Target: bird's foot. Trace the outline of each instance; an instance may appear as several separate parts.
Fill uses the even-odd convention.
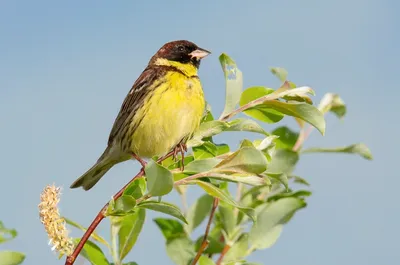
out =
[[[177,158],[178,153],[181,153],[181,171],[185,170],[184,169],[184,155],[187,150],[187,148],[186,144],[181,142],[173,149],[173,154],[172,156],[173,160],[177,160],[178,156]]]

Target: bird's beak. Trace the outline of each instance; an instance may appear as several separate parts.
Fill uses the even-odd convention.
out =
[[[201,48],[197,48],[197,49],[193,51],[190,53],[188,54],[193,58],[197,58],[198,60],[203,58],[212,53],[206,50]]]

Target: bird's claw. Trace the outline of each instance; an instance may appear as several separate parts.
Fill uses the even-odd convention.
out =
[[[179,154],[177,153],[181,153],[181,171],[185,170],[184,169],[184,155],[186,151],[187,153],[187,148],[186,144],[182,143],[180,143],[174,148],[173,152],[172,159],[176,161],[178,159],[177,155]]]

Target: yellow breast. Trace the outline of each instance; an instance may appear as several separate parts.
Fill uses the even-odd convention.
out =
[[[156,88],[145,100],[144,106],[135,115],[134,122],[137,122],[137,118],[142,117],[139,126],[134,130],[131,148],[133,152],[142,157],[151,157],[155,155],[162,155],[168,152],[184,138],[188,137],[198,128],[205,106],[204,94],[198,77],[189,77],[178,72],[170,71],[165,77],[166,81]]]

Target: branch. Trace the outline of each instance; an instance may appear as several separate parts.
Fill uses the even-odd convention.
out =
[[[292,149],[295,152],[299,151],[299,150],[305,141],[309,136],[313,129],[312,125],[307,128],[307,130],[303,129],[301,130],[299,135]]]
[[[227,244],[226,244],[223,249],[216,263],[216,265],[221,265],[224,257],[226,253],[230,250],[231,246]]]
[[[80,241],[76,247],[72,255],[68,256],[66,260],[65,265],[73,265],[76,259],[80,253],[84,246],[87,241],[96,228],[105,217],[105,213],[108,207],[109,203],[106,203],[103,207],[99,212],[86,231],[82,237]],[[124,187],[113,196],[114,201],[115,200],[122,196],[122,195],[125,190],[132,182],[141,177],[144,176],[144,168],[142,168],[131,181],[127,183]],[[173,155],[174,151],[172,151],[157,160],[158,163]],[[148,198],[144,198],[142,199],[146,199]]]
[[[200,258],[202,254],[207,247],[209,243],[208,239],[207,241],[208,236],[211,226],[214,215],[219,203],[219,199],[218,198],[214,198],[213,204],[208,222],[206,228],[205,234],[204,235],[203,240],[197,254],[196,255],[191,264],[191,265],[195,265]]]

